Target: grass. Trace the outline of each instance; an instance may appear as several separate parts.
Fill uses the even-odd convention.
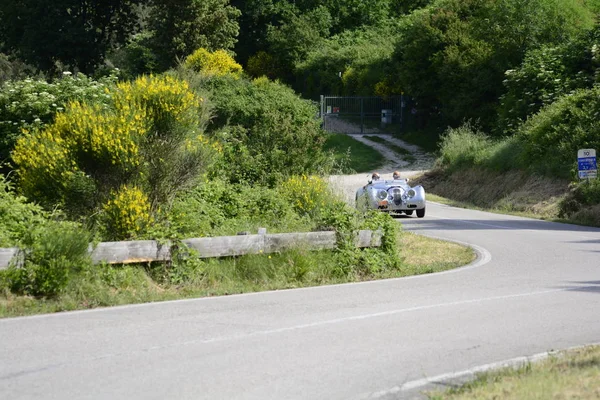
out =
[[[384,163],[385,159],[382,154],[370,147],[360,142],[345,134],[328,134],[324,149],[333,152],[336,159],[344,164],[349,151],[350,156],[347,165],[350,169],[358,173],[366,172],[374,170],[378,168]]]
[[[405,131],[396,132],[394,136],[408,143],[416,145],[425,151],[431,153],[435,153],[439,151],[440,136],[441,132],[439,128],[430,128],[426,129],[409,129]]]
[[[516,368],[507,368],[497,371],[480,374],[477,379],[458,388],[443,392],[436,392],[428,393],[429,399],[434,400],[470,400],[515,399],[541,400],[552,399],[575,399],[588,400],[600,398],[600,347],[594,346],[558,353],[539,363],[529,363]]]
[[[379,136],[365,136],[363,137],[374,142],[379,143],[384,145],[396,153],[401,155],[404,160],[411,163],[417,160],[416,159],[409,150],[395,144]]]
[[[96,265],[73,277],[65,291],[55,299],[36,298],[11,294],[7,289],[0,291],[0,317],[9,317],[148,302],[294,288],[398,277],[436,272],[454,268],[467,264],[475,258],[472,249],[402,231],[398,245],[402,260],[400,269],[366,274],[353,273],[345,275],[335,273],[339,267],[333,251],[308,252],[300,250],[268,255],[251,255],[242,257],[183,262],[177,265],[158,264],[117,266]]]

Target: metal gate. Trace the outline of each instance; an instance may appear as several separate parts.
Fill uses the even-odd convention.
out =
[[[406,115],[406,101],[405,96],[387,97],[353,97],[325,96],[321,96],[320,112],[323,122],[323,130],[333,133],[359,134],[385,132],[393,133],[402,131]]]

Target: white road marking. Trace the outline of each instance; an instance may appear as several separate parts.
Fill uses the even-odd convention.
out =
[[[442,374],[435,376],[407,382],[399,386],[396,386],[390,389],[380,391],[361,397],[361,399],[376,399],[406,391],[421,389],[432,384],[440,384],[467,377],[473,377],[477,374],[493,370],[511,367],[512,368],[520,367],[529,363],[537,363],[557,354],[564,351],[572,351],[584,348],[590,346],[594,346],[599,345],[596,343],[585,345],[577,346],[558,351],[551,351],[537,354],[530,356],[522,356],[498,362],[486,364],[461,371]]]

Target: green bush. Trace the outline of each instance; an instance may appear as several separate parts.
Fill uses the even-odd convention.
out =
[[[325,136],[317,117],[318,109],[314,103],[302,99],[287,87],[280,83],[270,81],[266,78],[259,78],[252,81],[226,76],[217,77],[213,76],[206,77],[190,76],[187,71],[188,79],[196,90],[209,92],[209,100],[213,104],[215,116],[211,125],[211,129],[222,144],[223,156],[213,171],[213,175],[227,176],[231,182],[248,182],[273,186],[279,181],[287,176],[327,172],[331,167],[334,161],[322,148],[325,141]],[[186,74],[185,70],[179,74]]]
[[[571,217],[587,207],[600,205],[600,179],[594,179],[594,180],[579,182],[571,185],[569,193],[559,204],[559,216],[563,218],[567,218]]]
[[[28,202],[26,198],[15,193],[12,185],[4,176],[0,174],[0,247],[10,247],[18,245],[28,233],[32,229],[44,224],[48,218],[48,214],[38,205]]]
[[[510,137],[499,139],[491,138],[475,128],[470,124],[465,124],[458,128],[450,128],[442,135],[440,143],[440,155],[436,162],[438,166],[452,172],[463,168],[482,167],[499,172],[503,172],[515,169],[528,169],[524,151],[524,145],[521,137]]]
[[[32,229],[22,242],[23,247],[23,265],[10,268],[5,278],[10,288],[14,293],[37,296],[52,297],[61,293],[67,285],[72,274],[82,270],[90,264],[88,250],[90,235],[77,224],[51,221],[37,228]]]
[[[565,96],[545,107],[537,114],[532,117],[519,129],[518,134],[523,142],[526,155],[530,161],[539,171],[566,178],[574,177],[576,168],[577,150],[584,148],[600,149],[600,87],[596,86],[592,89],[579,90],[570,95]]]
[[[106,204],[123,186],[132,185],[141,188],[150,203],[151,212],[167,212],[177,192],[190,186],[201,170],[209,165],[217,149],[211,147],[211,142],[202,134],[206,120],[201,120],[202,99],[195,96],[185,83],[169,76],[138,78],[135,82],[119,84],[111,94],[112,104],[106,108],[94,104],[70,103],[65,112],[57,115],[53,124],[20,137],[12,157],[18,167],[21,188],[27,195],[40,201],[49,207],[59,204],[73,217],[85,217],[106,208]],[[109,239],[123,239],[117,232]],[[132,204],[120,202],[126,209]],[[131,215],[123,208],[123,215]],[[113,210],[115,215],[122,215],[119,211]]]
[[[486,130],[492,127],[495,121],[497,102],[504,90],[503,83],[505,71],[520,65],[527,50],[538,48],[547,43],[562,43],[580,32],[593,26],[593,13],[577,0],[531,0],[526,2],[518,0],[438,0],[425,9],[417,10],[402,20],[399,37],[391,63],[392,79],[407,93],[416,99],[422,112],[434,113],[439,106],[450,125],[455,126],[467,119],[478,120]]]
[[[185,67],[193,70],[197,72],[202,72],[206,74],[217,75],[234,74],[232,75],[239,76],[242,72],[242,67],[233,58],[233,57],[224,50],[218,50],[211,52],[203,48],[200,48],[187,57],[184,62]]]
[[[7,160],[17,140],[22,134],[22,130],[42,129],[48,124],[52,123],[56,114],[64,110],[70,102],[83,102],[107,105],[111,103],[111,96],[107,90],[113,89],[117,80],[116,74],[98,80],[94,80],[82,74],[73,75],[69,73],[65,73],[62,78],[51,82],[43,80],[26,79],[18,81],[8,81],[0,86],[0,162]]]
[[[294,74],[296,79],[295,87],[306,97],[316,99],[322,94],[333,95],[370,95],[377,94],[376,87],[378,83],[385,81],[387,73],[386,65],[394,49],[394,41],[398,34],[397,23],[389,23],[364,28],[353,31],[346,31],[328,39],[321,45],[315,47],[299,62],[295,66]],[[385,94],[400,94],[400,88],[394,88]],[[342,77],[338,76],[341,71]]]
[[[528,53],[522,65],[515,69],[506,71],[506,78],[504,82],[506,93],[500,97],[499,119],[496,134],[514,133],[522,122],[532,115],[536,113],[545,105],[550,104],[562,96],[580,88],[591,88],[595,82],[598,82],[600,69],[600,26],[597,25],[594,29],[588,32],[584,32],[575,40],[556,46],[546,46]]]
[[[212,179],[201,183],[192,189],[181,193],[174,203],[170,218],[173,230],[179,238],[207,236],[230,235],[245,231],[256,233],[257,227],[265,227],[270,232],[288,232],[312,230],[313,222],[295,212],[292,202],[277,189],[272,189],[264,186],[243,184],[232,184],[222,179]]]

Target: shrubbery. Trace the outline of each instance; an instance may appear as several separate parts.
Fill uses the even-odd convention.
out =
[[[43,80],[26,79],[18,81],[9,81],[0,86],[0,162],[7,159],[23,129],[29,130],[42,128],[47,124],[52,123],[56,114],[65,109],[70,102],[85,102],[91,104],[107,105],[111,103],[111,96],[109,91],[115,86],[117,78],[114,74],[99,80],[94,80],[82,74],[71,75],[70,73],[65,73],[62,78],[51,82]]]
[[[32,229],[45,223],[49,215],[38,205],[28,202],[26,198],[15,193],[12,184],[2,175],[0,175],[0,248],[18,245],[28,233]]]
[[[244,184],[239,183],[235,184],[230,183],[221,178],[216,178],[200,183],[195,187],[180,194],[175,201],[170,217],[173,230],[179,238],[208,236],[229,235],[244,231],[255,233],[258,227],[265,227],[270,231],[283,232],[304,231],[311,230],[314,226],[314,222],[296,213],[292,202],[289,198],[291,193],[285,195],[278,189],[269,188],[265,186]]]
[[[41,226],[32,229],[22,242],[23,249],[22,266],[10,268],[6,273],[5,279],[9,287],[14,293],[37,296],[53,297],[59,294],[64,290],[73,274],[81,271],[91,264],[88,253],[89,244],[91,237],[88,232],[75,223],[57,222],[51,221]]]
[[[399,38],[392,60],[392,80],[397,82],[404,91],[416,99],[424,111],[432,111],[438,106],[452,125],[458,125],[466,119],[479,119],[486,130],[493,126],[498,97],[503,93],[504,72],[508,69],[517,67],[522,61],[527,51],[549,43],[560,44],[580,32],[593,26],[593,13],[584,5],[575,1],[543,0],[532,0],[525,2],[518,0],[441,0],[424,9],[415,11],[402,21]]]
[[[381,26],[367,27],[354,31],[346,31],[328,39],[320,46],[313,48],[304,59],[296,64],[295,74],[296,80],[295,87],[308,97],[315,99],[320,95],[368,95],[379,94],[385,95],[400,94],[401,89],[390,84],[386,90],[382,90],[387,73],[387,63],[394,49],[394,40],[398,34],[397,24],[390,22]],[[381,94],[377,89],[378,83]]]
[[[23,197],[15,194],[10,183],[0,174],[0,247],[20,247],[21,253],[17,260],[18,268],[15,264],[7,271],[0,271],[0,280],[15,293],[37,296],[54,296],[61,292],[68,283],[71,273],[78,271],[90,264],[86,253],[92,236],[76,223],[58,220],[58,211],[53,216],[44,211],[38,206],[29,202]]]
[[[292,90],[280,83],[271,81],[263,77],[251,81],[230,76],[206,76],[200,79],[193,76],[196,90],[207,90],[216,115],[211,124],[211,129],[222,144],[223,156],[214,170],[213,175],[227,176],[231,182],[247,182],[272,186],[289,176],[325,172],[331,168],[332,161],[322,149],[325,139],[318,117],[318,109],[314,103],[299,98]]]
[[[212,75],[224,75],[229,74],[238,75],[242,73],[242,68],[225,50],[218,50],[211,52],[203,48],[200,48],[186,58],[184,62],[185,67],[197,72],[201,72]]]
[[[518,134],[525,144],[525,151],[530,162],[535,163],[541,171],[563,177],[575,177],[577,151],[582,148],[589,148],[600,149],[600,86],[592,89],[576,91],[574,94],[565,96],[548,106],[532,117],[519,129]]]
[[[440,155],[437,161],[437,166],[452,172],[463,168],[478,167],[484,167],[496,171],[502,172],[514,169],[527,169],[528,165],[525,161],[522,142],[520,138],[514,137],[494,140],[468,123],[458,128],[448,129],[441,139],[440,146]]]
[[[214,151],[202,133],[205,121],[199,119],[202,100],[189,91],[187,84],[170,77],[142,77],[131,83],[121,83],[112,93],[112,103],[109,107],[77,102],[69,104],[64,113],[59,114],[51,125],[28,133],[19,139],[13,155],[19,173],[21,188],[28,195],[49,206],[61,204],[71,216],[88,216],[107,202],[111,193],[119,190],[124,185],[133,184],[143,189],[153,212],[168,206],[179,190],[183,189],[193,182],[201,170],[209,165]],[[115,232],[114,238],[122,238],[122,232]]]
[[[522,65],[513,70],[506,71],[506,78],[504,82],[507,92],[500,98],[499,119],[496,133],[514,133],[522,122],[532,115],[538,112],[544,105],[548,105],[565,95],[581,88],[591,88],[593,84],[600,81],[600,26],[596,26],[592,31],[583,33],[578,39],[556,46],[546,46],[528,53]]]

